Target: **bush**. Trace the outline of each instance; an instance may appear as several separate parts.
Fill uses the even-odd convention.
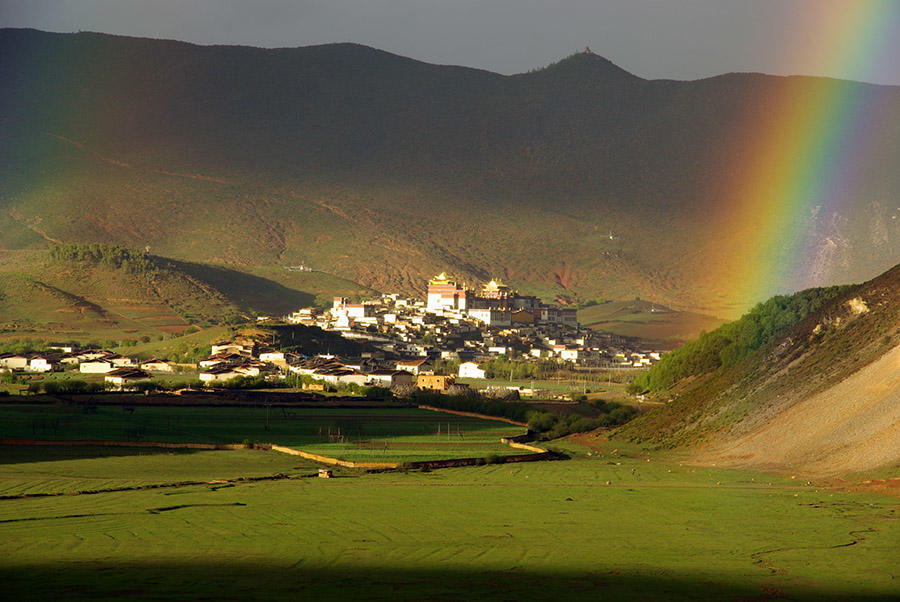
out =
[[[89,383],[83,380],[62,380],[60,381],[46,381],[42,383],[31,383],[43,389],[46,394],[73,394],[94,393],[103,392],[106,388],[106,383]]]
[[[367,399],[378,399],[385,400],[390,398],[391,394],[391,390],[385,387],[373,386],[360,388],[360,394]]]

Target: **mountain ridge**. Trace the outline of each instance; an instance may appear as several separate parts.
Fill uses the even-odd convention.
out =
[[[496,274],[522,287],[533,286],[580,298],[651,298],[676,308],[728,315],[754,300],[731,298],[708,276],[740,250],[728,248],[729,231],[713,231],[705,222],[726,207],[727,194],[716,181],[738,161],[723,155],[748,107],[817,83],[764,76],[728,76],[684,82],[640,79],[594,55],[579,54],[535,72],[508,76],[465,67],[433,65],[352,43],[281,49],[197,45],[95,34],[53,34],[3,29],[0,33],[0,140],[0,207],[58,241],[150,246],[175,259],[249,266],[308,260],[328,271],[374,288],[420,292],[426,277],[446,269],[472,281]],[[844,240],[819,272],[792,286],[845,282],[873,276],[899,254],[900,228],[891,216],[900,186],[891,158],[900,156],[900,133],[885,133],[883,160],[868,167],[875,177],[860,184],[847,208],[827,208],[801,226],[814,241]],[[900,92],[878,89],[869,104],[890,123],[900,122]],[[0,244],[23,244],[20,230],[0,228]],[[89,222],[83,208],[93,202],[102,207]],[[595,66],[612,77],[583,77]]]

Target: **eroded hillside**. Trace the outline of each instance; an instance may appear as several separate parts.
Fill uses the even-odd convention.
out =
[[[705,461],[742,465],[799,470],[819,474],[835,474],[864,470],[900,461],[900,381],[900,266],[896,266],[875,280],[848,289],[786,331],[783,335],[735,365],[681,379],[658,394],[669,403],[623,427],[616,436],[655,442],[662,445],[693,445]]]

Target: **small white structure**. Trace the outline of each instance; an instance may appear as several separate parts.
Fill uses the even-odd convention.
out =
[[[281,351],[273,350],[270,350],[259,353],[259,360],[261,361],[271,363],[285,368],[287,365],[285,353]]]
[[[356,320],[375,317],[375,306],[368,303],[362,303],[358,304],[345,304],[345,309],[349,318]]]
[[[56,362],[46,356],[39,355],[35,355],[29,358],[29,363],[26,369],[30,372],[34,372],[43,373],[53,371]]]
[[[325,382],[336,386],[341,385],[355,384],[361,386],[366,385],[369,380],[369,376],[347,368],[332,368],[328,369],[322,369],[314,371],[310,376],[316,380]]]
[[[138,368],[129,367],[131,368],[120,368],[108,372],[104,378],[105,382],[112,384],[121,389],[125,388],[129,385],[149,380],[152,376],[147,372]]]
[[[400,360],[396,362],[395,367],[396,371],[405,371],[414,375],[418,375],[423,373],[432,371],[432,366],[427,358],[417,358],[419,359],[407,360]]]
[[[559,351],[559,355],[561,359],[566,360],[575,361],[579,359],[582,350],[575,348],[565,348]]]
[[[0,365],[10,370],[23,370],[29,365],[29,359],[26,355],[20,354],[13,354],[9,353],[0,355]]]
[[[79,372],[83,373],[98,374],[103,374],[108,373],[114,369],[114,367],[111,361],[103,360],[94,360],[90,361],[84,361],[79,364]]]
[[[153,372],[165,372],[169,373],[173,372],[173,366],[168,360],[154,358],[140,363],[140,367],[141,369]]]
[[[116,354],[112,354],[105,357],[106,360],[110,362],[115,368],[128,367],[135,367],[134,361],[129,357],[124,356]]]
[[[465,378],[484,379],[486,373],[484,369],[480,368],[476,362],[464,362],[459,365],[458,377]]]
[[[234,366],[214,366],[200,373],[199,378],[204,385],[208,385],[215,382],[224,382],[243,375],[235,370]]]
[[[70,354],[74,352],[76,348],[76,345],[67,343],[55,343],[48,345],[48,348],[59,351],[63,353]]]

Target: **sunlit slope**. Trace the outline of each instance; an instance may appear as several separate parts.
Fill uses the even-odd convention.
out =
[[[729,244],[738,225],[722,220],[735,196],[721,182],[744,168],[731,151],[769,106],[823,85],[821,79],[735,74],[693,82],[645,81],[592,54],[579,54],[536,72],[507,77],[473,69],[432,65],[352,44],[269,50],[241,47],[202,47],[184,43],[89,34],[58,34],[8,29],[0,33],[0,242],[14,248],[41,246],[49,240],[125,244],[183,260],[246,265],[292,265],[301,262],[377,289],[420,290],[425,278],[443,270],[469,281],[496,277],[585,299],[642,297],[682,310],[733,315],[753,300],[741,299],[714,277],[736,262],[742,251]],[[896,262],[900,233],[896,199],[900,198],[900,131],[900,88],[845,84],[864,91],[862,111],[885,125],[863,176],[832,206],[829,200],[794,226],[812,260],[799,286],[864,280]]]
[[[871,469],[900,461],[900,345],[837,385],[805,398],[773,415],[760,425],[745,433],[716,442],[703,454],[703,458],[722,464],[782,469],[797,468],[817,474],[840,474]]]
[[[898,425],[900,421],[900,350],[900,265],[868,283],[848,288],[751,355],[733,365],[683,378],[655,393],[669,404],[646,414],[622,428],[617,436],[656,441],[664,445],[699,444],[702,459],[733,464],[831,474],[870,469],[900,461]]]
[[[61,339],[136,338],[181,333],[191,325],[223,324],[238,318],[255,315],[283,315],[300,307],[314,304],[318,295],[335,294],[357,295],[370,291],[360,285],[322,273],[294,273],[274,268],[257,268],[258,275],[237,271],[224,266],[174,261],[150,255],[147,266],[140,269],[128,269],[98,262],[59,260],[44,251],[1,251],[0,256],[0,322],[5,337],[50,336]],[[279,277],[284,279],[285,285],[276,282]]]

